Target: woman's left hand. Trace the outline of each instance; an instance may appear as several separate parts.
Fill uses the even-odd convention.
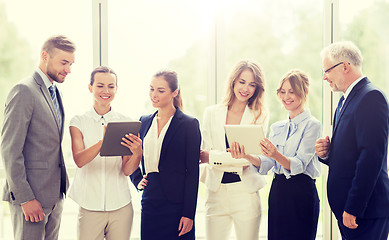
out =
[[[142,156],[142,140],[138,137],[130,133],[131,134],[126,134],[125,137],[122,138],[122,140],[121,144],[124,146],[125,146],[130,149],[134,156]]]
[[[246,158],[247,156],[247,154],[245,152],[244,145],[240,146],[240,144],[236,142],[234,142],[230,144],[230,148],[226,150],[229,152],[230,152],[232,157],[236,159]]]
[[[178,236],[181,236],[191,231],[191,230],[193,226],[193,220],[189,218],[185,217],[181,217],[179,225],[178,231],[180,231]]]
[[[264,155],[270,158],[274,158],[278,153],[278,151],[277,149],[272,143],[269,139],[266,138],[260,142],[260,146],[262,151]]]

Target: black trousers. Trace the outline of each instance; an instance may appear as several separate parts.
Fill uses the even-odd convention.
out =
[[[268,240],[313,240],[316,238],[318,219],[319,216],[320,202],[315,184],[315,180],[304,174],[299,174],[288,179],[283,175],[275,174],[269,195],[268,229]]]

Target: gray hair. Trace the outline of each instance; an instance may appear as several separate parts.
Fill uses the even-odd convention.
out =
[[[337,42],[330,45],[325,48],[321,51],[321,55],[323,58],[328,55],[329,60],[332,62],[336,62],[336,61],[340,62],[345,61],[343,62],[348,62],[357,67],[360,68],[362,67],[363,56],[360,50],[353,42],[349,41],[344,41],[342,42]]]

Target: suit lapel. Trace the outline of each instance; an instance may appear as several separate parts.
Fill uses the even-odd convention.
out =
[[[354,97],[357,97],[357,94],[361,88],[368,84],[370,82],[366,77],[356,84],[346,99],[341,110],[339,114],[339,119],[334,127],[333,134],[334,135],[335,135],[337,128],[341,120],[344,113],[347,109]]]
[[[168,129],[164,138],[161,149],[160,160],[164,158],[163,157],[166,151],[170,141],[172,140],[177,130],[182,122],[182,120],[183,114],[179,108],[177,108],[175,113],[171,121]]]
[[[45,99],[51,111],[56,123],[59,133],[59,134],[61,137],[62,138],[61,126],[59,126],[59,121],[56,112],[55,107],[50,95],[49,91],[44,83],[42,78],[41,77],[38,72],[35,72],[33,76],[36,82],[40,87],[41,92]],[[60,106],[62,107],[62,102],[61,100]]]

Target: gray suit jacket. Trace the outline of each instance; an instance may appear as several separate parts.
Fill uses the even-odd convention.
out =
[[[6,182],[3,193],[3,200],[8,201],[13,204],[19,205],[35,198],[41,203],[42,207],[49,207],[54,205],[62,198],[68,187],[68,180],[65,167],[61,144],[63,136],[63,126],[59,126],[55,108],[48,90],[39,74],[35,72],[32,77],[29,77],[21,81],[11,89],[6,101],[4,117],[4,123],[2,131],[1,152],[6,174]],[[64,110],[59,92],[57,90],[57,95],[61,109]],[[62,179],[62,193],[61,190],[61,177]]]

